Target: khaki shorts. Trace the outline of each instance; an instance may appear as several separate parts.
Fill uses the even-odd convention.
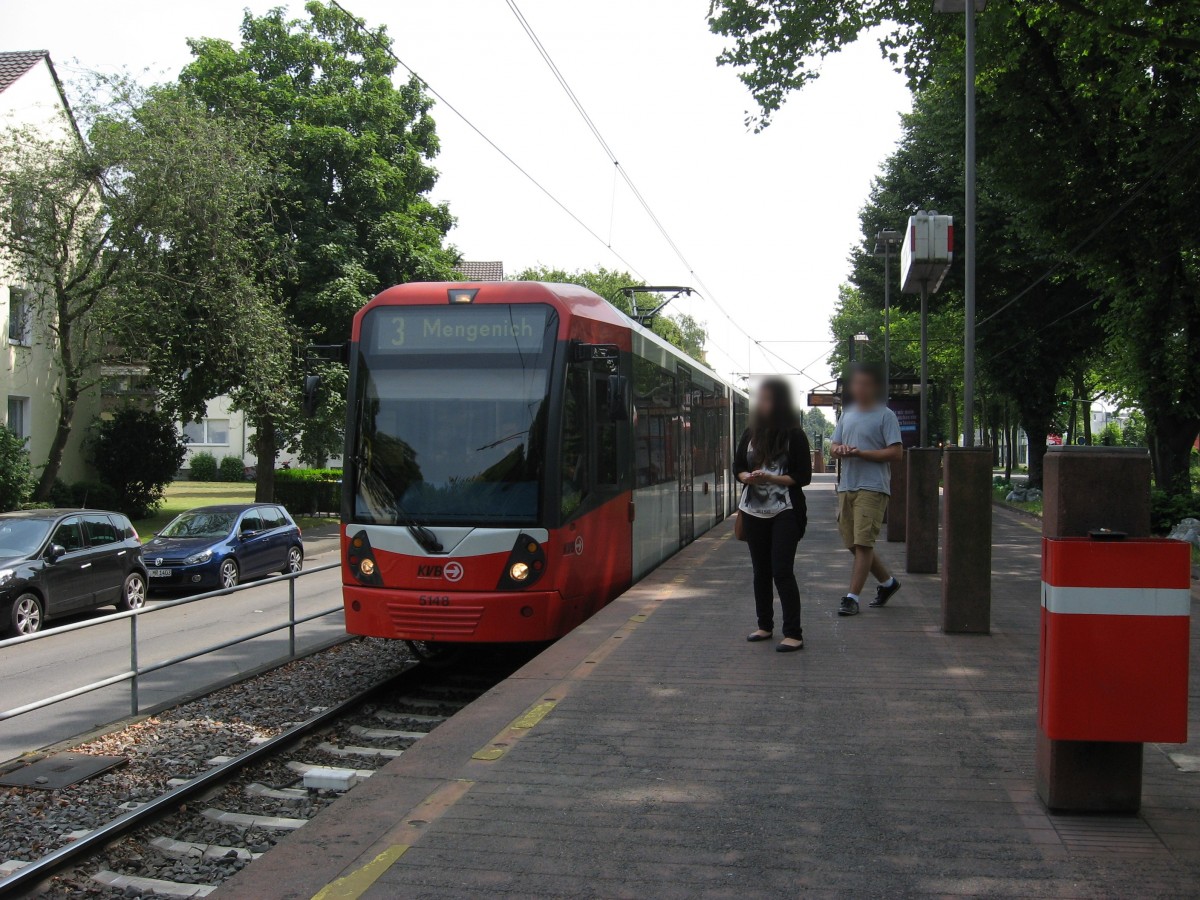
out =
[[[839,532],[847,549],[851,549],[855,546],[873,547],[882,526],[889,499],[888,495],[878,492],[863,490],[838,493],[838,514]]]

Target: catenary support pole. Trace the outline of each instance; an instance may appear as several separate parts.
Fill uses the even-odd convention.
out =
[[[885,241],[884,245],[885,271],[885,290],[884,294],[885,308],[884,357],[884,398],[885,404],[891,401],[890,382],[890,259],[891,245],[890,241]]]
[[[928,301],[929,291],[927,282],[922,282],[920,296],[920,395],[919,424],[919,446],[923,448],[928,447]]]
[[[975,0],[965,2],[965,233],[964,237],[965,275],[964,293],[965,305],[964,356],[964,446],[970,448],[975,446],[975,370],[976,268],[975,262],[976,226],[976,185],[975,84],[976,77],[975,52]]]

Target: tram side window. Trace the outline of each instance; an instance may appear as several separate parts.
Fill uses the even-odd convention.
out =
[[[672,425],[678,413],[674,373],[667,370],[648,360],[634,356],[634,395],[636,422],[634,431],[635,449],[636,487],[645,487],[675,481],[677,474]]]
[[[612,419],[610,409],[607,373],[606,369],[592,382],[595,400],[595,415],[594,419],[596,458],[596,485],[616,485],[619,481],[619,465],[617,443],[617,425]]]
[[[567,372],[563,414],[561,473],[561,512],[564,518],[572,516],[582,504],[589,490],[588,430],[588,395],[590,376],[587,369],[579,366],[571,366]]]

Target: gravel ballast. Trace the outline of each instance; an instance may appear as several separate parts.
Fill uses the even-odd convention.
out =
[[[232,757],[331,706],[402,671],[413,662],[403,642],[361,639],[342,643],[70,748],[75,753],[127,756],[130,763],[94,779],[54,791],[0,787],[0,860],[32,861],[68,843],[72,837],[106,823],[129,808],[121,805],[147,802],[171,788],[170,779],[189,779],[208,769],[213,757]],[[124,838],[109,847],[101,866],[124,875],[216,884],[247,863],[244,852],[172,860],[156,852],[151,865],[143,856],[142,843]],[[188,816],[187,834],[169,835],[169,820],[162,821],[169,838],[265,852],[284,832],[256,828],[238,829],[216,820],[203,826],[199,835],[196,815]],[[138,887],[105,887],[89,878],[96,866],[82,866],[78,874],[56,877],[44,897],[115,897],[144,895]],[[308,818],[337,795],[311,791],[303,798],[254,795],[254,810],[282,818]],[[246,795],[246,786],[236,779],[203,799],[192,797],[193,813],[202,806],[236,810]],[[266,779],[260,767],[254,777],[272,788],[288,786],[298,778],[282,761],[268,765]],[[334,764],[333,759],[306,760]],[[383,761],[362,760],[376,767]]]

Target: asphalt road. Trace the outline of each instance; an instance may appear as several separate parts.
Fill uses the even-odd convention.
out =
[[[0,681],[4,686],[2,708],[11,709],[130,669],[128,620],[123,620],[0,650]],[[287,583],[276,583],[139,617],[138,653],[142,665],[183,655],[287,620],[288,598]],[[130,714],[130,684],[120,683],[50,707],[0,722],[0,762],[119,720]],[[139,680],[141,710],[197,692],[286,656],[288,648],[287,629],[153,673]],[[297,616],[337,606],[341,602],[340,573],[335,569],[301,577],[297,582]],[[344,632],[344,615],[339,612],[297,627],[297,650],[325,642]],[[335,539],[306,541],[306,566],[313,567],[338,560]],[[54,621],[49,628],[113,613],[113,609],[105,609]]]

